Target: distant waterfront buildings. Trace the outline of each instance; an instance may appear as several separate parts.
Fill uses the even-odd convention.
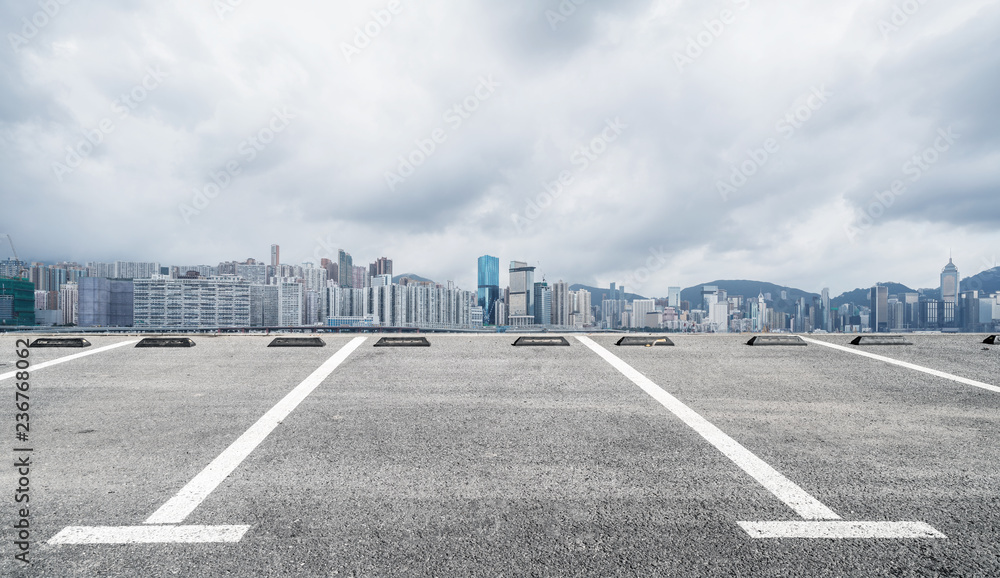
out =
[[[155,278],[134,280],[134,326],[140,328],[160,328],[181,327],[190,328],[245,327],[250,326],[250,285],[247,281],[234,276],[190,279],[174,279],[158,274]]]

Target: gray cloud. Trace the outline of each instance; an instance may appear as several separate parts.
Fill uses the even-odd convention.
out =
[[[320,239],[332,239],[361,261],[389,254],[401,269],[472,287],[476,256],[486,253],[538,263],[548,278],[598,284],[625,280],[661,248],[670,258],[641,288],[646,294],[723,277],[755,278],[837,292],[891,277],[912,285],[931,286],[950,247],[971,273],[1000,235],[997,84],[1000,8],[994,3],[926,4],[896,31],[884,32],[894,1],[792,4],[769,1],[583,3],[553,28],[546,14],[561,2],[423,3],[402,0],[400,10],[348,60],[343,51],[388,4],[387,0],[340,6],[311,1],[290,9],[245,1],[221,19],[209,3],[71,2],[19,50],[0,49],[0,228],[13,234],[25,254],[37,259],[107,260],[133,258],[180,264],[266,256],[267,246],[276,241],[290,258],[313,259]],[[951,126],[962,137],[853,239],[845,231],[895,179],[907,179],[903,163],[935,142],[937,130]],[[57,178],[53,166],[106,118],[115,126],[72,172]],[[385,176],[437,129],[448,137],[393,191]],[[718,187],[772,138],[779,148],[737,190],[723,196]],[[117,99],[142,83],[150,67],[163,69],[167,77],[124,117],[113,108]],[[492,74],[498,89],[455,127],[444,116]],[[240,169],[207,205],[185,221],[181,211],[234,161]],[[251,157],[244,144],[267,128],[275,110],[287,107],[296,117]],[[802,107],[816,87],[826,87],[831,96],[790,134],[778,121]],[[584,168],[579,156],[614,118],[628,127]],[[518,227],[513,216],[526,216],[565,170],[573,179],[528,225]],[[12,34],[37,5],[0,7]],[[678,54],[691,58],[679,71]]]

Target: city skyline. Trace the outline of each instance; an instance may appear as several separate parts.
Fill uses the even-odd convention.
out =
[[[876,284],[897,283],[908,286],[914,290],[936,290],[942,287],[942,266],[938,265],[934,273],[920,272],[924,278],[932,278],[936,280],[927,285],[916,284],[903,279],[876,279],[855,287],[843,286],[842,290],[835,284],[830,284],[823,287],[804,287],[783,283],[779,280],[767,278],[741,279],[733,276],[720,275],[701,279],[693,283],[679,283],[669,282],[670,278],[679,279],[691,276],[680,274],[668,278],[661,291],[652,292],[640,290],[644,283],[638,288],[631,286],[623,279],[613,280],[603,284],[576,279],[569,279],[556,275],[552,275],[536,266],[537,276],[533,278],[539,281],[544,279],[550,283],[564,279],[571,285],[580,285],[600,288],[612,283],[624,286],[628,292],[654,298],[667,298],[671,287],[691,288],[721,280],[743,280],[754,282],[770,283],[811,293],[821,294],[825,290],[829,290],[831,296],[835,297],[859,289],[864,289]],[[440,284],[452,282],[457,286],[469,288],[475,292],[480,286],[476,265],[467,268],[472,272],[463,276],[469,278],[469,282],[463,283],[453,278],[440,279],[426,273],[419,266],[393,270],[393,260],[389,258],[388,263],[394,277],[408,274],[417,275]],[[188,262],[184,265],[167,264],[162,261],[154,261],[141,260],[137,262],[158,263],[162,266],[201,266],[214,267],[218,264],[253,259],[259,264],[268,264],[281,243],[269,244],[269,256],[267,260],[254,257],[245,257],[224,259],[214,262]],[[299,266],[309,263],[321,268],[321,260],[326,259],[339,264],[341,259],[347,259],[350,264],[360,269],[354,262],[350,251],[340,249],[331,253],[332,257],[324,255],[319,259],[309,259],[298,262],[287,262],[281,258],[282,264]],[[955,266],[958,270],[959,276],[958,281],[1000,266],[1000,262],[990,261],[984,258],[977,269],[967,270],[958,266],[950,256],[949,263],[944,267]],[[85,267],[88,262],[113,264],[118,261],[130,261],[122,259],[103,261],[92,259],[77,261],[65,259],[50,261],[45,261],[21,256],[21,261],[26,264],[33,262],[40,262],[49,265],[66,262],[75,262]],[[371,259],[371,264],[366,258],[360,259],[366,269],[388,258],[382,256]],[[507,270],[504,258],[498,258],[500,265],[499,270],[506,275]],[[481,254],[474,259],[474,263],[483,258]],[[524,266],[533,266],[530,261],[526,261]],[[3,249],[0,249],[0,258],[4,255]],[[505,284],[500,283],[501,290]],[[5,259],[13,259],[12,255]]]
[[[902,15],[893,1],[800,5],[726,0],[717,4],[637,2],[571,4],[572,14],[560,15],[558,3],[516,2],[455,7],[433,2],[332,6],[308,3],[300,13],[281,6],[243,3],[220,16],[210,2],[197,7],[156,3],[65,5],[32,31],[37,4],[4,4],[0,14],[9,25],[0,62],[11,73],[0,81],[6,138],[0,140],[2,231],[12,234],[23,254],[37,260],[156,260],[175,263],[243,259],[248,246],[260,260],[267,239],[280,244],[286,262],[306,261],[325,247],[351,246],[354,255],[389,255],[421,275],[475,287],[475,271],[467,265],[483,253],[525,260],[550,276],[598,286],[620,281],[646,295],[719,278],[768,279],[793,287],[844,291],[889,279],[920,287],[934,286],[942,255],[953,248],[963,270],[973,273],[998,260],[1000,224],[996,74],[1000,6],[993,2],[922,3]]]

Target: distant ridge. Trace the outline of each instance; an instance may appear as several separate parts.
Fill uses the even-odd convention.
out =
[[[962,291],[973,290],[977,290],[988,295],[993,293],[1000,292],[1000,267],[994,267],[962,280],[960,285]]]
[[[794,313],[797,300],[803,297],[811,306],[813,297],[819,297],[818,293],[811,293],[800,289],[782,286],[767,282],[746,280],[718,280],[700,284],[681,290],[681,300],[688,301],[693,309],[700,309],[702,286],[715,286],[727,292],[729,296],[742,296],[746,299],[756,299],[760,293],[771,294],[770,307],[775,310],[790,314]],[[781,291],[787,291],[787,299],[781,300]]]
[[[599,305],[610,292],[610,288],[599,288],[578,284],[573,284],[568,288],[573,291],[586,290],[591,293],[591,305]],[[626,293],[626,300],[643,299],[647,298],[633,293]]]
[[[875,285],[874,282],[871,286],[863,288],[859,288],[831,299],[831,308],[835,308],[847,303],[851,303],[857,306],[863,305],[867,306],[870,302],[870,298],[869,294],[871,289]],[[895,295],[901,293],[918,293],[918,291],[900,283],[890,282],[882,282],[877,285],[888,287],[888,295]]]
[[[436,282],[430,279],[411,273],[399,275],[393,277],[393,283],[398,283],[403,278],[409,278],[413,280],[421,282],[436,283]]]

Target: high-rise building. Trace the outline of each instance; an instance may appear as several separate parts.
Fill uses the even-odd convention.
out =
[[[337,281],[337,277],[335,272],[337,267],[337,264],[327,258],[321,258],[320,263],[321,267],[327,270],[328,274],[328,280]]]
[[[21,278],[0,278],[0,325],[15,326],[35,326],[34,290],[32,282]]]
[[[59,309],[62,313],[62,317],[60,321],[62,325],[78,325],[79,320],[78,315],[79,292],[77,283],[67,283],[60,287],[59,294]]]
[[[553,284],[551,290],[552,303],[550,324],[561,326],[567,326],[571,324],[570,317],[574,309],[570,297],[569,285],[561,280]]]
[[[656,311],[655,300],[653,299],[635,299],[632,303],[632,328],[641,328],[646,327],[646,314]],[[655,328],[659,327],[658,323]]]
[[[681,287],[668,287],[668,306],[679,310],[680,306]]]
[[[87,277],[80,280],[78,286],[78,325],[82,327],[132,327],[134,322],[134,282],[127,280],[114,280],[101,277]]]
[[[325,268],[315,267],[310,264],[304,264],[301,272],[306,291],[314,291],[318,292],[326,288],[327,276],[327,271]]]
[[[251,285],[256,284],[262,285],[267,283],[267,264],[236,264],[235,269],[235,275],[247,280]]]
[[[888,287],[876,285],[870,291],[870,311],[869,323],[873,332],[887,332],[889,328],[888,303]]]
[[[702,299],[701,306],[703,310],[708,311],[711,304],[718,303],[719,301],[719,290],[717,286],[703,286],[701,293]]]
[[[500,300],[499,275],[499,258],[488,255],[483,255],[478,260],[478,273],[477,300],[478,306],[483,308],[483,319],[485,324],[492,325],[498,325],[497,313],[495,305]]]
[[[950,328],[958,327],[957,326],[960,315],[960,307],[959,296],[961,292],[959,270],[950,257],[949,262],[942,270],[941,275],[941,300],[944,305],[946,311],[952,310],[950,314],[946,314],[943,323],[943,327]]]
[[[134,327],[179,327],[190,328],[245,327],[250,326],[250,284],[237,276],[190,279],[173,279],[158,275],[150,279],[135,279],[134,284]],[[301,292],[298,296],[301,305]]]
[[[368,274],[368,268],[363,266],[355,266],[353,269],[352,288],[365,288],[371,286],[371,279]]]
[[[551,324],[552,314],[551,308],[552,304],[552,290],[545,281],[534,283],[534,296],[533,300],[534,306],[534,324],[539,325],[547,325]]]
[[[115,264],[114,278],[131,280],[138,279],[147,279],[160,274],[160,268],[159,263],[149,262],[117,261]]]
[[[898,297],[904,307],[903,318],[903,328],[912,330],[920,328],[919,293],[907,292],[899,293]]]
[[[271,256],[271,266],[277,268],[280,264],[280,247],[276,244],[272,244],[270,252]]]
[[[0,261],[0,277],[13,279],[20,278],[23,269],[27,269],[27,263],[11,258]]]
[[[570,324],[579,327],[589,326],[593,324],[593,314],[591,309],[592,305],[591,301],[592,297],[590,292],[584,289],[576,291],[570,291],[571,311],[571,320]]]
[[[829,288],[823,288],[821,293],[822,309],[822,321],[821,328],[825,331],[830,332],[831,330],[830,292]]]
[[[369,265],[369,276],[372,277],[383,275],[393,276],[393,264],[392,260],[385,257],[381,257]]]
[[[115,277],[115,263],[92,262],[88,262],[86,267],[87,271],[87,276],[92,277],[111,278]]]
[[[534,317],[534,275],[535,267],[529,267],[526,262],[511,261],[509,271],[510,300],[508,306],[508,317]],[[510,324],[515,324],[512,320]]]
[[[352,256],[348,253],[341,249],[338,253],[338,280],[340,287],[350,288],[354,288],[354,268]]]

